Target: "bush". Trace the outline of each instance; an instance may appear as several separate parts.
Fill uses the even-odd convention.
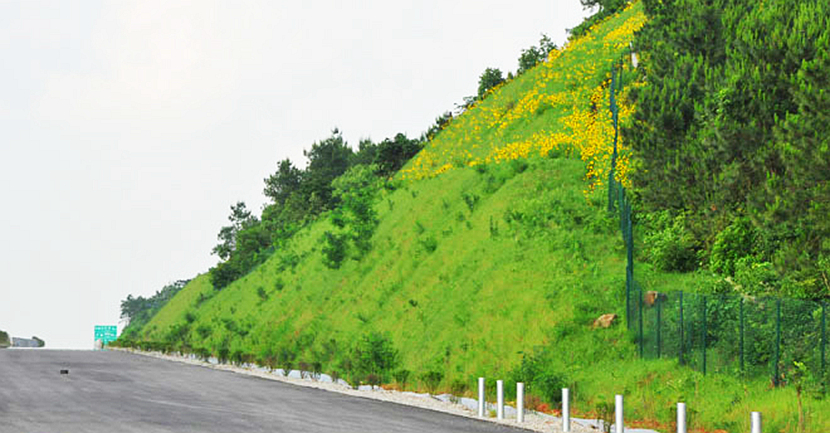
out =
[[[437,249],[438,243],[437,239],[433,236],[429,236],[424,239],[419,239],[419,243],[424,249],[428,253],[433,253]]]
[[[738,218],[723,230],[717,234],[712,249],[710,260],[710,266],[711,270],[727,276],[735,276],[736,265],[739,260],[751,254],[756,236],[753,228],[750,222],[747,218]]]
[[[203,324],[204,325],[199,325],[196,329],[197,334],[203,339],[207,339],[212,333],[212,329],[210,326]]]
[[[408,380],[411,374],[409,370],[404,369],[400,369],[395,372],[393,376],[400,389],[401,390],[405,390]]]
[[[324,264],[331,269],[339,269],[343,261],[346,257],[347,251],[347,236],[343,234],[337,234],[327,231],[324,234],[322,251],[324,255]]]
[[[477,93],[478,99],[483,98],[486,93],[500,84],[505,81],[504,80],[502,73],[498,68],[486,68],[479,79],[478,94]]]
[[[379,384],[387,381],[388,375],[398,364],[399,360],[397,351],[388,337],[382,334],[375,332],[369,332],[360,339],[353,350],[353,358],[357,372],[363,375],[368,379],[370,375],[375,376]]]
[[[463,396],[467,392],[468,386],[467,382],[459,379],[454,379],[450,385],[450,393],[456,396]]]
[[[735,264],[734,281],[742,287],[744,293],[755,294],[776,294],[779,282],[779,278],[777,273],[770,262],[760,261],[751,256],[740,258]]]
[[[435,394],[435,393],[444,377],[444,373],[440,371],[436,370],[433,370],[422,373],[420,377],[421,382],[427,390],[429,394]]]
[[[664,271],[670,271],[687,272],[695,269],[697,264],[697,257],[694,247],[694,238],[687,230],[685,226],[685,216],[682,214],[672,217],[668,211],[662,211],[647,215],[645,219],[650,230],[644,237],[644,242],[649,260],[657,268]]]
[[[523,50],[518,60],[519,65],[517,71],[517,76],[530,69],[541,62],[545,61],[551,51],[557,48],[554,42],[546,35],[543,33],[539,43],[539,47],[533,46]]]
[[[478,195],[470,193],[470,194],[466,193],[462,193],[462,198],[467,206],[471,213],[473,212],[480,199]]]
[[[517,367],[513,369],[509,375],[511,387],[510,385],[507,390],[508,397],[515,397],[515,382],[526,382],[528,389],[528,393],[532,393],[539,396],[551,405],[555,405],[561,402],[561,389],[567,386],[568,382],[567,378],[561,373],[556,370],[551,364],[549,358],[550,352],[543,348],[542,350],[532,355],[524,355],[521,362]]]
[[[261,301],[267,301],[269,297],[267,293],[263,287],[259,286],[257,289],[257,294]]]

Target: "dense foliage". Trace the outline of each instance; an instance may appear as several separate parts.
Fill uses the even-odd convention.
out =
[[[633,123],[623,132],[635,155],[634,185],[646,212],[665,211],[682,216],[684,225],[703,264],[726,276],[738,278],[738,269],[772,269],[777,277],[761,287],[742,280],[744,291],[816,298],[830,296],[830,159],[830,4],[822,0],[789,1],[643,0],[649,21],[634,43],[643,60],[642,74],[646,85],[632,93],[637,106]]]
[[[486,93],[505,81],[502,71],[497,68],[486,68],[479,78],[479,82],[477,95],[478,99],[483,98]]]
[[[539,46],[530,46],[529,48],[522,50],[521,54],[518,60],[518,64],[517,75],[522,73],[532,68],[538,64],[546,60],[552,51],[557,49],[556,45],[547,35],[543,34],[539,42]]]
[[[128,295],[126,299],[121,302],[121,319],[127,320],[128,324],[122,334],[128,336],[136,333],[174,296],[185,287],[190,280],[178,280],[157,291],[152,297],[146,298],[141,296],[135,297]]]
[[[396,172],[422,148],[423,139],[411,139],[401,132],[376,144],[364,138],[355,152],[344,140],[340,131],[335,129],[330,137],[315,143],[303,153],[309,161],[305,169],[298,168],[287,158],[277,164],[277,171],[264,180],[264,195],[272,201],[264,207],[261,217],[254,216],[241,201],[232,207],[229,217],[230,225],[221,228],[218,237],[220,243],[212,250],[222,261],[211,270],[211,279],[216,289],[221,289],[259,265],[274,253],[301,228],[328,211],[339,232],[327,232],[323,240],[329,266],[338,266],[347,255],[348,245],[352,245],[358,257],[370,248],[368,240],[375,222],[370,214],[373,188]],[[445,115],[438,118],[428,133],[433,135],[448,121]],[[367,189],[352,191],[353,186]]]

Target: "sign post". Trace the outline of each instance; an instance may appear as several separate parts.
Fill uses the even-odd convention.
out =
[[[117,339],[117,326],[111,325],[96,325],[94,329],[94,337],[95,345],[96,349],[101,349],[109,343]]]

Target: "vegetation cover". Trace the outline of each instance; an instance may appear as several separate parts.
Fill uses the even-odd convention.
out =
[[[276,368],[293,368],[345,378],[351,383],[392,384],[399,388],[469,394],[477,376],[506,379],[509,399],[516,381],[528,383],[528,408],[557,408],[560,387],[572,387],[578,414],[602,417],[617,392],[627,395],[627,416],[646,426],[670,431],[675,401],[686,401],[692,426],[706,430],[747,431],[750,411],[760,409],[770,430],[823,432],[830,429],[830,408],[820,379],[793,361],[785,381],[772,388],[768,377],[729,372],[710,376],[679,365],[675,359],[641,360],[634,336],[619,322],[625,315],[626,248],[619,238],[619,221],[607,209],[609,176],[629,189],[634,209],[634,261],[639,282],[658,293],[678,289],[701,293],[781,294],[822,299],[825,233],[809,234],[823,207],[827,138],[819,134],[825,101],[827,27],[810,21],[827,22],[826,5],[807,1],[785,11],[784,2],[608,1],[582,1],[602,6],[561,49],[544,42],[521,53],[517,75],[489,68],[480,76],[479,93],[441,117],[417,140],[400,134],[377,143],[365,140],[352,150],[337,130],[306,152],[309,164],[302,170],[286,159],[264,183],[271,202],[257,217],[241,203],[235,204],[214,252],[223,260],[212,271],[194,278],[162,307],[146,310],[149,321],[133,321],[117,344],[147,349],[190,352],[234,362],[255,362]],[[624,91],[616,95],[622,132],[613,174],[611,168],[615,128],[608,108],[613,66],[620,70]],[[811,41],[790,36],[773,18],[778,12],[811,33]],[[774,180],[793,161],[802,161],[815,172]],[[593,321],[607,312],[618,316],[608,329],[596,329]],[[776,192],[781,198],[753,208],[757,195]],[[787,229],[776,227],[764,215],[783,215]],[[636,70],[628,59],[632,42],[641,62]],[[805,186],[807,206],[796,197],[796,185]],[[801,241],[812,243],[794,260],[795,248]],[[767,65],[777,54],[790,60]]]
[[[753,295],[771,294],[814,299],[830,298],[830,155],[830,4],[822,0],[709,1],[695,0],[643,0],[649,21],[637,38],[636,46],[643,54],[642,78],[646,85],[632,94],[638,108],[624,135],[634,151],[633,181],[641,207],[655,219],[669,219],[663,230],[693,256],[683,260],[662,262],[663,268],[685,270],[701,266],[732,279],[740,292]]]

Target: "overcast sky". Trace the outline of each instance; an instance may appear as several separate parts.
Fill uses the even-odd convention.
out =
[[[560,45],[567,39],[565,29],[576,26],[586,15],[578,0],[488,1],[226,1],[12,1],[0,0],[0,231],[0,328],[15,336],[44,338],[51,348],[92,348],[94,324],[117,324],[120,301],[129,294],[149,296],[169,282],[206,272],[218,259],[209,253],[234,201],[243,200],[256,210],[263,206],[262,181],[286,156],[304,168],[303,150],[338,126],[353,147],[363,136],[378,140],[399,132],[418,136],[437,116],[476,91],[479,74],[488,66],[514,71],[521,48],[536,44],[544,31]]]

